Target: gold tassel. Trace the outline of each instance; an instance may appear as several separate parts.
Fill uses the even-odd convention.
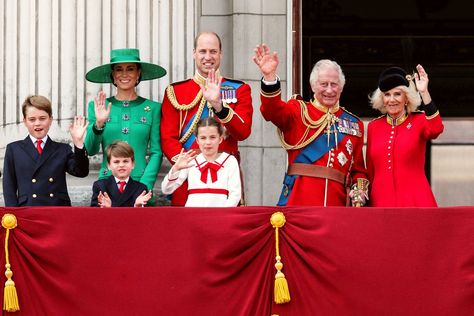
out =
[[[270,221],[271,225],[275,228],[275,238],[276,256],[276,260],[275,267],[277,271],[275,276],[274,293],[274,299],[275,303],[280,304],[288,303],[291,299],[288,285],[287,281],[283,272],[281,271],[283,267],[283,263],[281,262],[281,258],[279,250],[279,228],[283,227],[286,221],[284,214],[281,212],[276,212],[272,214]]]
[[[13,274],[10,263],[9,258],[8,242],[10,230],[15,228],[17,225],[17,221],[16,217],[12,214],[5,214],[2,218],[2,226],[6,229],[5,242],[5,254],[6,262],[5,266],[6,268],[5,275],[7,279],[5,283],[4,294],[3,310],[10,312],[15,312],[20,310],[19,306],[18,297],[14,281],[12,279]]]

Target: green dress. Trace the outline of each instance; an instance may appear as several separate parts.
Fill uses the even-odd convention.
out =
[[[131,173],[131,178],[146,185],[149,190],[153,189],[162,161],[162,153],[160,141],[160,131],[161,103],[156,102],[140,97],[135,100],[127,102],[119,101],[115,97],[111,97],[106,100],[106,104],[112,101],[112,107],[109,118],[102,131],[95,128],[96,118],[94,108],[94,101],[89,102],[88,107],[88,116],[89,124],[87,134],[85,140],[85,146],[90,156],[97,155],[101,149],[103,153],[102,163],[99,175],[99,179],[107,178],[111,175],[111,171],[107,167],[106,149],[108,145],[117,140],[125,141],[131,145],[134,150],[135,158],[135,166]],[[149,156],[148,163],[146,157],[148,148]]]

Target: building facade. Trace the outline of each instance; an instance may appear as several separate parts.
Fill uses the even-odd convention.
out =
[[[274,205],[278,198],[286,165],[286,154],[279,144],[274,126],[262,119],[259,109],[259,71],[251,60],[255,45],[263,42],[279,53],[283,96],[303,92],[308,78],[303,68],[316,61],[298,62],[313,57],[301,42],[315,31],[301,32],[301,26],[310,21],[312,13],[302,10],[301,4],[315,3],[321,5],[310,8],[316,12],[325,12],[324,1],[270,0],[96,0],[63,1],[59,0],[5,0],[0,2],[0,109],[0,162],[2,167],[5,144],[27,136],[22,122],[21,105],[25,97],[31,94],[43,94],[52,100],[54,121],[50,134],[55,140],[69,142],[67,129],[75,114],[87,115],[87,103],[102,89],[109,95],[115,92],[112,85],[93,84],[85,81],[84,76],[87,70],[109,61],[109,53],[112,48],[139,47],[142,60],[160,64],[169,72],[166,76],[157,80],[142,82],[139,86],[139,95],[161,102],[166,85],[191,77],[194,73],[193,40],[200,31],[214,31],[221,35],[223,43],[223,55],[221,71],[224,75],[245,81],[251,85],[254,108],[252,135],[240,145],[247,203],[251,205]],[[432,147],[430,156],[432,185],[440,205],[473,205],[474,199],[470,186],[474,180],[472,173],[474,149],[474,124],[470,116],[461,118],[451,117],[446,121],[446,132]],[[93,171],[87,179],[69,178],[71,196],[75,205],[88,205],[91,192],[91,186],[97,175],[100,157],[96,156],[91,158]],[[158,194],[161,179],[170,165],[165,160],[155,188]],[[344,56],[336,55],[344,69],[352,65],[344,62]],[[364,117],[365,122],[370,121],[371,117]],[[347,74],[349,82],[353,74]]]

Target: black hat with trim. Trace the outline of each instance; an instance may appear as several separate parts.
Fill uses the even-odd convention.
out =
[[[380,76],[378,86],[381,91],[385,92],[399,86],[405,86],[409,87],[409,82],[407,78],[407,74],[402,68],[398,67],[390,67],[383,71]]]

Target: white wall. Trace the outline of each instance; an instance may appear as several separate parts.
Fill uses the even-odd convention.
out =
[[[108,93],[112,93],[112,85],[102,85],[86,82],[84,76],[87,70],[109,61],[110,50],[114,48],[139,47],[142,60],[158,63],[168,70],[168,75],[162,79],[140,83],[139,95],[156,100],[161,100],[166,85],[172,81],[181,80],[193,74],[193,63],[191,54],[194,35],[194,1],[190,0],[158,1],[154,0],[81,0],[75,1],[43,0],[35,1],[20,0],[16,1],[1,1],[0,9],[0,28],[0,58],[0,123],[3,127],[2,132],[6,137],[0,138],[0,149],[13,139],[25,136],[25,130],[17,125],[22,119],[20,107],[25,97],[30,94],[43,94],[52,100],[55,121],[63,131],[75,114],[86,114],[86,103],[102,88]],[[59,138],[67,138],[67,134],[54,130]]]
[[[84,78],[86,72],[98,65],[109,62],[110,50],[115,48],[134,47],[139,48],[142,60],[159,64],[169,71],[167,76],[157,80],[142,82],[139,86],[139,95],[161,102],[165,88],[170,82],[182,80],[191,76],[194,71],[194,63],[192,57],[192,48],[195,31],[196,17],[195,0],[78,0],[72,1],[50,0],[8,0],[0,2],[0,162],[3,167],[4,149],[7,143],[26,137],[27,132],[22,123],[21,105],[26,96],[33,94],[41,94],[52,100],[54,122],[49,135],[56,140],[69,142],[67,129],[73,116],[77,114],[87,115],[87,102],[103,88],[109,95],[114,93],[112,84],[103,85],[86,82]],[[74,201],[74,190],[81,191],[90,186],[96,175],[92,174],[89,178],[79,181],[73,179],[70,185]],[[101,159],[97,156],[90,160],[96,163]]]

